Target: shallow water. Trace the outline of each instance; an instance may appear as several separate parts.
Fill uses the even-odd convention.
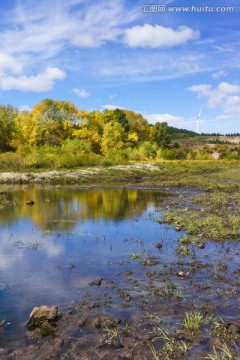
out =
[[[176,275],[183,265],[178,264],[179,254],[174,250],[179,233],[169,226],[157,223],[154,218],[160,218],[162,205],[167,202],[168,193],[159,190],[127,189],[89,190],[42,188],[16,188],[11,193],[18,201],[18,205],[0,211],[0,320],[5,320],[4,327],[0,328],[0,347],[11,348],[13,344],[21,346],[28,342],[24,325],[33,307],[43,305],[58,305],[61,310],[67,309],[70,304],[78,303],[89,289],[89,284],[93,279],[102,278],[121,284],[123,271],[135,270],[133,278],[143,282],[142,288],[131,288],[127,291],[133,296],[143,296],[148,293],[144,282],[149,281],[143,273],[138,261],[133,259],[132,254],[141,254],[142,258],[158,255],[160,262],[154,269],[164,270],[169,268],[169,275],[184,293],[186,300],[192,298],[194,285],[180,279]],[[216,311],[222,316],[230,319],[239,317],[237,306],[238,294],[234,294],[229,301],[230,308],[224,308],[221,304],[224,300],[224,292],[228,291],[228,279],[219,281],[212,278],[214,271],[219,275],[225,272],[220,266],[223,260],[228,263],[228,276],[233,281],[237,280],[237,274],[233,275],[239,267],[238,244],[231,245],[231,252],[228,244],[223,245],[209,242],[204,250],[195,250],[188,261],[201,261],[201,264],[212,264],[210,277],[209,267],[202,267],[194,278],[195,284],[209,285],[208,297],[220,304]],[[205,292],[200,287],[196,301],[204,301]],[[159,280],[151,284],[157,288],[161,287],[162,283]],[[156,249],[155,243],[163,243],[161,250]],[[30,199],[36,203],[32,206],[25,205]],[[119,310],[113,303],[112,312]],[[223,282],[225,287],[221,289]]]
[[[129,254],[152,251],[152,243],[160,241],[162,236],[171,238],[172,230],[164,227],[151,220],[150,215],[162,201],[164,194],[160,191],[153,191],[129,189],[89,190],[23,188],[12,191],[12,195],[20,202],[18,206],[5,209],[0,211],[0,282],[2,286],[0,292],[0,319],[4,319],[8,323],[7,328],[13,332],[21,331],[22,325],[27,319],[32,308],[43,304],[64,307],[70,302],[79,301],[90,281],[99,277],[114,278],[119,270],[119,266],[110,267],[114,263],[129,259]],[[26,205],[27,200],[34,200],[35,204],[31,206]]]

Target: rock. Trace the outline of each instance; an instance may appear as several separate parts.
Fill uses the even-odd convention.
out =
[[[205,244],[204,243],[200,243],[196,246],[200,249],[204,249],[205,248]]]
[[[157,258],[151,257],[149,257],[142,260],[144,261],[140,262],[145,266],[154,266],[160,264],[160,262]]]
[[[179,271],[177,274],[179,277],[184,278],[188,277],[190,275],[190,271],[188,272]]]
[[[27,322],[26,326],[31,329],[32,328],[41,327],[43,324],[50,323],[54,324],[57,319],[58,313],[58,307],[56,306],[49,307],[47,306],[43,305],[39,307],[34,307],[31,313]]]
[[[157,249],[161,249],[162,248],[162,244],[161,243],[157,243],[154,245]]]
[[[132,297],[126,292],[120,289],[118,289],[117,292],[117,296],[124,298],[126,301],[131,301]]]
[[[176,231],[180,231],[184,229],[184,224],[179,224],[181,225],[177,225],[175,228]]]
[[[102,283],[103,278],[98,279],[94,280],[89,283],[90,286],[100,286]]]
[[[28,201],[27,200],[26,204],[31,206],[35,204],[36,203],[32,200]]]
[[[111,318],[107,316],[101,316],[94,319],[93,318],[92,326],[96,328],[116,328],[119,324],[121,321],[121,319]]]

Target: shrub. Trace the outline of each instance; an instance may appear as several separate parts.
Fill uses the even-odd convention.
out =
[[[11,169],[16,170],[21,170],[21,169],[23,165],[23,157],[19,154],[12,152],[7,152],[3,153],[0,153],[0,169],[7,170]]]
[[[139,151],[144,157],[154,159],[156,157],[157,151],[157,145],[155,143],[151,143],[148,141],[144,141],[140,146]]]

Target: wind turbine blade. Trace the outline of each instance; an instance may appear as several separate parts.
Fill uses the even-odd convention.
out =
[[[198,118],[200,118],[202,112],[203,106],[202,104],[200,111],[198,115]]]

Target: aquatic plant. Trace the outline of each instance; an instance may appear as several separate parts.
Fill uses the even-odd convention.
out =
[[[195,331],[199,330],[201,326],[204,322],[204,319],[200,312],[195,311],[197,312],[192,312],[188,313],[188,311],[185,315],[184,324],[185,329],[189,331]]]
[[[128,255],[131,257],[129,258],[134,259],[141,259],[142,256],[141,253],[132,253]]]
[[[235,351],[233,351],[230,347],[230,346],[225,343],[219,343],[217,347],[218,347],[218,351],[214,345],[212,354],[210,354],[204,359],[209,360],[235,360],[239,359],[240,353],[235,343],[233,343],[234,347],[235,347]]]

